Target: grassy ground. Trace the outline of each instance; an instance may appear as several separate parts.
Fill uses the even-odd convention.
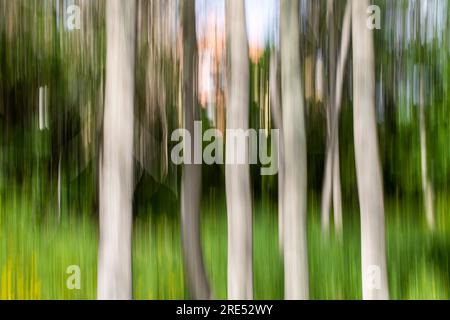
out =
[[[96,217],[92,214],[73,214],[58,223],[53,212],[40,219],[36,218],[36,209],[17,191],[14,196],[0,199],[0,299],[95,299],[97,249],[98,237]],[[439,197],[437,203],[439,230],[432,236],[424,225],[420,205],[400,205],[393,201],[387,202],[387,248],[390,294],[392,299],[450,299],[449,281],[450,277],[450,230],[447,213],[449,209],[444,197]],[[184,285],[179,222],[174,216],[161,215],[137,215],[134,224],[133,260],[134,294],[135,299],[182,299],[188,296]],[[359,221],[355,210],[345,210],[344,235],[340,241],[332,235],[325,239],[321,234],[319,216],[315,201],[310,201],[308,228],[310,279],[310,294],[312,299],[361,299],[359,237]],[[277,221],[274,208],[256,203],[254,217],[254,290],[256,299],[281,299],[283,295],[283,273],[282,262],[278,246]],[[205,205],[202,223],[202,239],[207,269],[216,298],[226,299],[226,255],[227,235],[225,209],[224,203]],[[69,276],[65,271],[69,265],[78,265],[81,270],[81,290],[67,290],[66,281]]]

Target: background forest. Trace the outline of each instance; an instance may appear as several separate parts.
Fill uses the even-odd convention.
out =
[[[187,298],[248,299],[450,299],[450,293],[450,49],[450,2],[444,0],[321,0],[0,0],[0,299],[183,299]],[[226,128],[261,129],[272,139],[271,129],[280,129],[278,175],[261,176],[260,165],[176,165],[171,161],[172,131],[183,127],[192,132],[194,119],[202,121],[203,129],[216,128],[224,134]],[[73,270],[79,272],[79,286],[71,287]],[[375,289],[366,281],[371,269],[374,273]]]

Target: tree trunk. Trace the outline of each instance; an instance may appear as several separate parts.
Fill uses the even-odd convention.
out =
[[[334,174],[333,170],[334,158],[332,141],[334,114],[334,94],[336,66],[336,40],[334,4],[334,0],[327,0],[327,14],[326,18],[329,35],[328,50],[328,69],[329,73],[328,94],[328,99],[326,107],[327,135],[327,146],[326,150],[324,176],[323,180],[321,204],[321,218],[322,232],[326,234],[329,230],[331,201],[333,189],[333,178]]]
[[[252,212],[248,150],[248,144],[245,145],[245,149],[237,150],[232,150],[233,144],[226,142],[226,156],[233,154],[245,154],[247,160],[245,164],[226,164],[226,188],[228,219],[228,298],[233,300],[238,299],[253,299],[252,246]],[[248,129],[249,121],[249,71],[248,46],[246,29],[244,1],[238,0],[226,0],[226,21],[228,64],[229,68],[228,97],[226,120],[227,130]]]
[[[340,170],[339,147],[339,117],[337,114],[334,119],[336,128],[334,133],[333,154],[333,201],[333,205],[334,223],[336,234],[341,237],[342,234],[343,223],[342,220],[342,202],[341,187]]]
[[[339,236],[342,231],[342,200],[340,171],[339,148],[339,117],[341,105],[344,73],[350,39],[351,5],[351,0],[347,1],[344,17],[341,40],[341,45],[337,66],[334,61],[336,60],[334,45],[335,41],[333,40],[335,35],[333,0],[328,0],[327,5],[327,18],[330,31],[330,61],[329,65],[330,71],[330,83],[328,99],[327,121],[328,137],[328,144],[326,154],[324,179],[322,191],[321,209],[322,217],[322,231],[326,233],[329,228],[329,220],[331,196],[333,196],[333,203],[334,223],[336,232]]]
[[[278,52],[274,50],[271,55],[270,62],[270,87],[271,109],[275,126],[279,131],[278,163],[279,164],[278,169],[278,230],[280,251],[283,251],[283,239],[284,235],[283,230],[283,208],[284,186],[284,178],[285,174],[284,169],[284,146],[281,103],[280,92],[280,83],[279,60]]]
[[[281,79],[284,140],[285,144],[285,169],[286,173],[284,187],[284,242],[285,299],[309,299],[308,263],[306,225],[307,211],[307,157],[304,112],[304,101],[300,65],[300,39],[299,0],[281,0],[280,20],[281,42]]]
[[[200,214],[201,192],[201,165],[195,164],[191,160],[191,164],[185,164],[182,176],[181,197],[181,211],[182,241],[185,271],[189,290],[192,298],[202,300],[211,298],[211,294],[204,266],[200,238]],[[198,120],[199,116],[196,87],[197,71],[197,49],[195,25],[195,0],[184,0],[181,4],[182,8],[183,46],[183,91],[184,125],[185,129],[188,130],[193,138],[198,138],[198,143],[201,143],[201,139],[194,134],[194,121]],[[194,154],[194,147],[197,143],[193,142],[190,154]]]
[[[103,138],[103,154],[100,165],[100,228],[97,295],[98,299],[132,299],[132,271],[131,248],[132,222],[133,155],[133,114],[134,106],[135,34],[136,2],[132,0],[127,1],[117,0],[107,0],[106,6],[107,47],[106,80]]]
[[[355,156],[358,190],[361,215],[361,246],[363,299],[388,299],[388,285],[386,263],[384,207],[381,168],[379,157],[375,109],[375,66],[373,32],[366,27],[367,11],[369,0],[353,0],[352,16],[353,20],[353,62],[354,128]]]
[[[334,221],[336,233],[340,236],[342,235],[343,222],[342,219],[342,199],[341,188],[340,169],[339,146],[339,117],[341,108],[344,74],[345,67],[349,48],[351,32],[351,25],[352,5],[350,0],[348,0],[346,6],[344,16],[341,40],[341,46],[337,64],[334,100],[334,115],[332,139],[334,139],[333,146],[333,156],[334,160],[333,165],[333,203]]]
[[[435,227],[434,206],[433,204],[434,192],[428,176],[427,159],[426,127],[425,118],[425,71],[423,66],[421,66],[420,77],[420,93],[419,110],[420,132],[420,143],[421,165],[421,175],[423,194],[426,216],[427,225],[432,232]]]
[[[333,161],[331,149],[331,129],[327,129],[327,145],[325,159],[325,166],[324,175],[321,194],[321,225],[323,234],[328,234],[330,221],[330,213],[332,190]],[[327,110],[327,128],[332,126],[328,124],[332,122],[329,115],[329,110]]]

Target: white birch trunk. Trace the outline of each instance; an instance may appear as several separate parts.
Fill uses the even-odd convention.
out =
[[[243,150],[231,150],[234,144],[226,143],[226,157],[232,154],[246,154],[246,164],[226,164],[226,187],[228,222],[228,299],[234,300],[239,299],[253,299],[252,246],[252,212],[249,165],[248,160],[248,143]],[[225,4],[226,8],[226,21],[228,64],[229,68],[228,99],[226,114],[226,129],[248,129],[249,121],[249,63],[244,0],[227,0]]]
[[[100,165],[100,228],[97,295],[97,299],[132,299],[132,270],[131,247],[132,222],[133,158],[133,130],[135,51],[135,36],[136,2],[132,0],[107,0],[106,6],[107,48],[106,84],[104,118],[102,159]]]
[[[300,65],[300,39],[299,0],[281,0],[280,20],[281,44],[281,79],[284,141],[285,145],[285,170],[286,174],[284,188],[284,254],[285,298],[289,300],[296,299],[309,299],[309,293],[307,239],[307,157],[304,112],[304,101]]]
[[[351,32],[351,25],[352,5],[351,0],[348,0],[346,6],[344,16],[341,40],[341,46],[337,64],[334,101],[334,124],[332,138],[334,139],[333,148],[333,203],[334,221],[336,233],[340,236],[342,235],[343,224],[342,211],[342,197],[341,188],[340,167],[339,144],[339,117],[341,108],[344,73],[349,48]]]
[[[325,233],[329,230],[329,217],[331,197],[333,197],[333,208],[335,229],[337,234],[341,235],[343,226],[342,217],[342,200],[340,170],[339,147],[339,118],[341,106],[344,72],[349,47],[351,27],[351,0],[349,0],[346,5],[344,16],[341,40],[341,45],[335,72],[330,72],[331,76],[335,76],[335,81],[330,81],[330,90],[327,117],[328,143],[326,154],[324,180],[322,189],[321,210],[322,231]],[[334,18],[333,5],[333,0],[328,0],[327,5],[327,18],[330,31],[334,29],[333,16]],[[330,61],[330,68],[334,68],[335,64]],[[330,37],[334,37],[334,31],[332,31]],[[331,42],[330,47],[334,46],[334,41]],[[335,57],[330,53],[333,62]]]
[[[336,65],[335,58],[335,33],[336,35],[335,24],[334,0],[327,0],[327,12],[326,21],[329,34],[328,49],[328,71],[329,75],[328,88],[328,100],[326,104],[327,143],[325,159],[325,164],[321,198],[321,225],[323,234],[327,235],[329,230],[331,202],[333,189],[333,166],[334,162],[333,145],[333,128],[334,112],[333,108],[335,76],[336,71],[335,66]]]
[[[421,65],[420,84],[419,118],[420,124],[420,143],[421,165],[421,175],[423,194],[426,217],[427,224],[430,230],[433,231],[435,227],[434,206],[433,202],[434,198],[434,192],[428,175],[427,158],[426,126],[425,119],[425,82],[424,67]]]
[[[321,198],[321,224],[322,232],[324,235],[328,234],[330,222],[330,211],[331,205],[332,187],[333,165],[333,161],[331,143],[331,136],[330,129],[328,129],[327,138],[327,143],[325,159],[325,165],[324,176],[322,185]],[[332,122],[329,115],[329,111],[327,111],[327,123]],[[328,124],[327,127],[331,127]]]
[[[275,126],[279,131],[278,163],[278,230],[280,250],[283,251],[283,239],[284,235],[283,230],[283,224],[284,180],[285,173],[284,168],[284,146],[281,103],[280,92],[280,83],[279,60],[279,56],[275,49],[271,54],[270,67],[270,87],[271,105],[271,109]]]
[[[375,66],[373,32],[366,26],[367,12],[369,0],[353,0],[352,16],[353,22],[353,65],[354,122],[355,158],[361,218],[361,246],[363,299],[389,299],[386,262],[384,206],[381,167],[379,157],[375,109]]]
[[[342,221],[342,204],[341,183],[340,172],[339,139],[339,125],[338,123],[339,119],[337,115],[335,119],[336,123],[336,128],[334,133],[333,154],[333,190],[333,213],[335,230],[337,235],[340,236],[342,235],[343,222]]]

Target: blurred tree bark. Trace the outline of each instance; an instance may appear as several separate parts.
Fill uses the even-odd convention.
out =
[[[434,200],[434,191],[428,175],[427,154],[427,142],[425,112],[425,68],[422,64],[420,68],[420,76],[419,111],[420,150],[421,160],[421,175],[423,195],[425,207],[426,219],[429,229],[433,231],[435,227]]]
[[[339,151],[339,117],[341,106],[344,72],[349,46],[350,39],[351,7],[351,1],[347,2],[344,15],[342,32],[341,37],[341,45],[339,55],[336,55],[335,42],[336,33],[335,30],[335,17],[333,0],[328,0],[327,5],[327,24],[330,31],[329,39],[329,73],[330,77],[329,84],[328,103],[326,112],[327,120],[327,128],[328,134],[323,185],[322,189],[321,212],[322,232],[327,233],[329,229],[329,221],[331,197],[333,197],[333,208],[335,229],[337,234],[341,236],[342,230],[342,200]]]
[[[253,262],[252,237],[252,210],[248,151],[249,147],[247,142],[244,148],[236,148],[236,144],[231,143],[227,135],[226,148],[226,159],[230,159],[233,163],[227,163],[225,167],[226,191],[228,219],[228,299],[234,300],[239,299],[253,299],[253,275],[252,266]],[[240,0],[228,0],[225,2],[226,14],[227,53],[228,72],[228,87],[226,117],[226,128],[233,130],[242,129],[247,131],[249,124],[249,56],[245,16],[245,2]],[[235,156],[245,154],[245,164],[238,164],[235,158],[231,159],[231,155]]]
[[[367,11],[369,0],[353,0],[352,16],[353,54],[353,84],[354,106],[353,111],[355,154],[356,169],[361,218],[361,247],[363,299],[389,299],[386,262],[385,243],[385,228],[383,190],[383,183],[380,163],[375,108],[375,68],[373,32],[367,26],[366,22],[368,17]]]
[[[279,54],[275,48],[271,53],[270,62],[270,70],[269,74],[271,105],[271,110],[275,126],[279,131],[278,160],[279,165],[278,168],[278,227],[279,243],[281,251],[283,250],[283,239],[284,235],[283,230],[283,208],[284,186],[285,173],[284,168],[284,149],[282,109],[281,105],[280,88],[280,63]]]
[[[333,116],[332,118],[333,108],[333,103],[335,76],[336,53],[335,36],[336,33],[335,26],[334,0],[327,0],[326,15],[327,28],[329,33],[328,44],[328,72],[329,76],[328,91],[328,98],[326,104],[327,144],[325,160],[324,178],[323,179],[321,205],[321,221],[323,233],[327,233],[329,229],[331,200],[333,188],[333,164],[334,160],[333,149],[333,145],[331,144],[332,136]]]
[[[284,202],[283,207],[284,221],[283,225],[284,239],[283,243],[284,253],[285,299],[309,299],[309,293],[307,239],[307,157],[304,112],[304,101],[300,67],[300,37],[299,0],[281,0],[280,20],[281,44],[281,82],[283,121],[283,132],[285,147],[285,169],[286,173],[284,187]]]
[[[428,16],[427,3],[421,3],[419,2],[417,6],[418,13],[418,17],[421,17],[423,5],[425,8],[425,21],[420,20],[417,37],[421,43],[419,56],[420,64],[419,77],[419,121],[420,143],[421,171],[421,179],[425,214],[428,227],[433,232],[435,228],[434,197],[434,191],[428,174],[427,151],[427,136],[426,129],[425,106],[425,97],[426,83],[425,85],[426,70],[423,59],[425,55],[426,50],[428,22],[429,20]],[[423,36],[421,33],[423,30]]]
[[[100,228],[97,295],[97,299],[132,299],[132,271],[131,246],[132,224],[133,170],[133,128],[135,69],[136,1],[108,0],[106,4],[107,51],[106,64],[106,81],[103,138],[103,148],[99,166],[100,170]]]
[[[192,298],[202,300],[211,298],[211,294],[204,266],[200,238],[201,181],[202,179],[201,164],[192,164],[185,164],[182,176],[181,196],[182,240],[185,270],[189,289]],[[197,93],[197,75],[198,61],[195,22],[195,0],[183,0],[181,4],[182,16],[183,50],[182,67],[184,124],[184,128],[189,131],[193,139],[198,138],[197,143],[191,143],[191,150],[190,155],[194,154],[194,146],[201,143],[200,137],[194,134],[194,121],[199,119],[199,115]]]
[[[335,230],[339,236],[342,236],[343,221],[342,214],[342,194],[341,189],[340,166],[339,143],[339,117],[341,108],[345,66],[346,64],[351,35],[351,20],[352,10],[351,1],[349,0],[347,3],[344,15],[343,25],[341,39],[341,46],[338,58],[338,62],[336,72],[335,92],[333,101],[334,107],[334,117],[332,129],[332,139],[335,139],[332,143],[333,153],[333,206]]]

